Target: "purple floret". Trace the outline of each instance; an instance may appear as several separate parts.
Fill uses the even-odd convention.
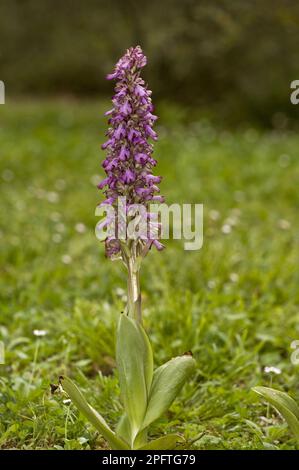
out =
[[[101,148],[107,152],[106,158],[102,164],[106,175],[105,179],[99,184],[99,188],[104,190],[106,204],[116,205],[118,197],[126,196],[128,207],[133,204],[144,204],[147,209],[152,201],[163,202],[163,197],[157,195],[159,189],[157,185],[161,182],[161,177],[152,175],[152,168],[158,163],[152,158],[153,146],[148,140],[157,140],[157,135],[153,128],[154,123],[158,117],[153,114],[153,107],[151,97],[151,92],[140,75],[140,70],[146,65],[147,60],[140,47],[139,46],[129,48],[126,53],[117,63],[113,73],[108,75],[107,79],[117,81],[115,88],[115,94],[112,100],[113,108],[107,112],[109,127],[106,141]],[[116,255],[120,250],[120,244],[118,240],[107,239],[105,244],[107,256]],[[160,242],[149,239],[144,243],[153,244],[160,250],[163,246]]]

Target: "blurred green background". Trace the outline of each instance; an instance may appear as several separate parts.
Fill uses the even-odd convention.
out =
[[[82,97],[98,94],[106,97],[111,88],[103,78],[126,48],[140,43],[151,62],[145,73],[151,85],[157,103],[163,100],[184,104],[188,109],[197,111],[199,107],[214,117],[227,123],[238,124],[253,120],[263,125],[283,127],[297,119],[296,108],[289,103],[290,82],[299,77],[298,47],[299,5],[295,0],[220,0],[153,0],[149,1],[127,0],[0,0],[0,78],[6,83],[8,99],[15,94],[29,94],[35,97],[49,94]]]

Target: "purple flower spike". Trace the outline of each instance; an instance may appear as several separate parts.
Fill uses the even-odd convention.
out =
[[[113,108],[107,112],[109,127],[106,141],[101,148],[107,152],[106,158],[102,164],[107,177],[97,186],[104,191],[106,202],[116,207],[118,197],[126,197],[127,208],[134,204],[143,204],[148,211],[151,201],[163,202],[163,197],[156,195],[159,191],[157,184],[161,181],[161,177],[152,175],[152,169],[157,163],[152,157],[153,147],[149,140],[157,140],[157,135],[152,126],[158,117],[153,114],[153,107],[151,99],[151,92],[140,75],[140,70],[146,65],[147,60],[139,45],[127,50],[125,54],[117,63],[113,72],[106,77],[110,80],[116,80],[115,94],[112,100]],[[121,251],[119,240],[106,239],[106,256],[115,256]],[[159,251],[162,247],[161,243],[148,239],[141,242],[148,246],[155,245]]]

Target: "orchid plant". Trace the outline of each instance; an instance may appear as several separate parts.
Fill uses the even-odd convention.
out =
[[[107,441],[112,449],[174,449],[178,444],[183,445],[184,439],[179,434],[168,434],[154,440],[147,439],[150,425],[165,413],[195,369],[195,361],[190,353],[172,359],[154,370],[152,348],[142,322],[141,297],[139,275],[142,261],[152,247],[162,251],[163,246],[156,235],[160,233],[159,224],[151,217],[150,204],[156,201],[163,202],[163,197],[159,195],[159,185],[161,177],[153,175],[152,171],[157,162],[152,156],[154,146],[151,142],[158,138],[153,126],[157,118],[153,113],[151,94],[140,74],[141,69],[146,65],[147,60],[140,47],[129,48],[123,57],[118,61],[112,74],[106,76],[110,80],[116,80],[115,94],[112,100],[113,108],[107,112],[109,127],[107,133],[107,140],[102,147],[107,153],[103,166],[106,176],[98,187],[104,191],[105,200],[102,204],[115,207],[120,197],[125,199],[125,222],[131,221],[130,208],[135,204],[142,204],[146,209],[146,216],[150,229],[145,236],[125,240],[117,236],[107,236],[105,240],[105,250],[108,258],[121,260],[127,269],[127,305],[124,313],[119,316],[116,343],[116,356],[121,394],[124,410],[116,429],[112,430],[102,416],[90,406],[75,384],[67,377],[60,377],[60,385],[81,413],[88,419]],[[108,216],[101,223],[103,227],[108,227],[110,222]]]

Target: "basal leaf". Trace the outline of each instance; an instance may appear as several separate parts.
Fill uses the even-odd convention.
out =
[[[74,404],[78,409],[89,421],[103,436],[107,440],[113,450],[126,450],[130,448],[121,438],[117,437],[100,414],[90,406],[78,388],[69,378],[65,377],[61,377],[60,381],[64,389],[70,397]]]
[[[129,444],[130,444],[131,436],[131,429],[129,420],[127,415],[125,414],[123,414],[120,419],[117,425],[116,430],[116,435],[122,439]]]
[[[295,401],[286,393],[267,387],[258,386],[253,388],[254,392],[261,396],[278,410],[287,422],[290,428],[298,441],[299,443],[299,408]]]
[[[130,422],[131,436],[130,442],[132,446],[142,424],[147,407],[148,398],[153,376],[153,359],[152,350],[147,336],[141,325],[136,321],[122,314],[119,321],[117,335],[116,356],[119,375],[121,393],[126,413]]]
[[[179,393],[184,384],[194,371],[195,369],[195,361],[190,355],[184,355],[172,359],[160,367],[155,370],[151,387],[149,401],[145,417],[143,423],[142,428],[145,428],[162,415],[169,407]]]
[[[147,442],[148,434],[147,429],[142,429],[137,435],[134,440],[133,447],[131,448],[135,449],[139,449],[141,447],[142,447],[147,444]]]
[[[176,448],[178,444],[185,442],[183,438],[180,436],[176,434],[168,434],[170,435],[163,436],[157,439],[151,441],[145,445],[141,447],[138,448],[138,450],[172,450]]]

